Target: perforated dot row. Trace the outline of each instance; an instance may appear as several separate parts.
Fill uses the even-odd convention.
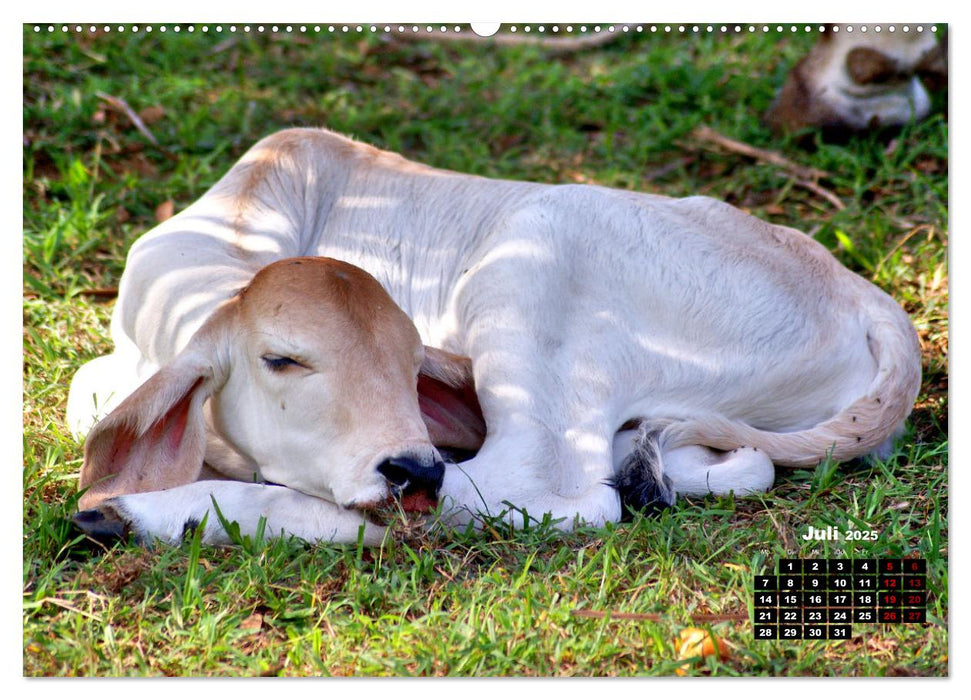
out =
[[[178,33],[278,33],[402,33],[473,33],[471,29],[458,26],[432,25],[237,25],[114,25],[63,25],[34,25],[33,32],[92,33],[130,32],[135,33],[169,32]],[[668,33],[785,33],[825,31],[822,25],[626,25],[553,25],[549,27],[542,25],[512,25],[507,28],[513,33],[599,33],[603,32]],[[937,26],[911,25],[847,25],[833,27],[832,31],[886,32],[937,31]]]

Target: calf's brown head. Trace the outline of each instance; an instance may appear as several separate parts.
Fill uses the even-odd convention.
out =
[[[436,446],[475,451],[481,443],[485,428],[475,395],[469,359],[423,346],[414,325],[374,278],[359,268],[329,258],[296,258],[280,261],[261,270],[244,290],[217,309],[182,351],[93,428],[86,441],[81,480],[83,510],[115,495],[164,489],[198,480],[205,458],[208,428],[252,467],[253,478],[279,484],[356,509],[372,512],[397,495],[405,509],[423,510],[434,504],[446,468]]]

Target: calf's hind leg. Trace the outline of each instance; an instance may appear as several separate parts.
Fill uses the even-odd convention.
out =
[[[752,447],[741,447],[724,453],[701,445],[688,445],[663,452],[664,474],[669,477],[678,495],[701,496],[709,494],[726,495],[733,492],[737,497],[769,491],[774,481],[774,465],[765,452]]]
[[[620,431],[614,439],[613,448],[615,468],[611,483],[617,489],[623,509],[622,519],[629,520],[635,512],[650,514],[673,505],[676,499],[676,491],[671,479],[663,471],[662,454],[658,440],[659,432],[642,427],[637,430]]]
[[[770,489],[774,481],[774,465],[766,453],[755,448],[742,446],[734,450],[723,452],[700,445],[687,445],[671,449],[662,449],[658,442],[659,432],[643,425],[637,429],[618,432],[613,441],[615,469],[614,483],[619,492],[626,511],[653,511],[673,504],[676,495],[686,496],[725,495],[731,493],[740,496],[764,492]]]

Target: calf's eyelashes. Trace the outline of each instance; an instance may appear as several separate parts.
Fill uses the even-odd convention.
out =
[[[260,357],[263,364],[269,371],[276,373],[281,373],[292,367],[308,369],[306,365],[290,357],[271,354],[265,354]]]

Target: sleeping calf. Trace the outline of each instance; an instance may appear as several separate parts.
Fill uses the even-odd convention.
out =
[[[371,276],[351,265],[327,258],[297,258],[274,263],[260,271],[246,288],[215,311],[183,350],[93,428],[87,439],[80,484],[85,491],[76,523],[96,537],[122,536],[128,529],[139,539],[176,541],[208,513],[205,537],[210,543],[227,541],[218,517],[208,509],[212,498],[228,518],[239,522],[242,533],[254,533],[264,515],[268,533],[290,533],[309,539],[355,540],[362,525],[369,544],[381,539],[381,513],[397,498],[405,511],[425,511],[435,504],[445,468],[437,446],[470,451],[480,446],[485,428],[475,398],[468,359],[423,346],[414,325]]]

